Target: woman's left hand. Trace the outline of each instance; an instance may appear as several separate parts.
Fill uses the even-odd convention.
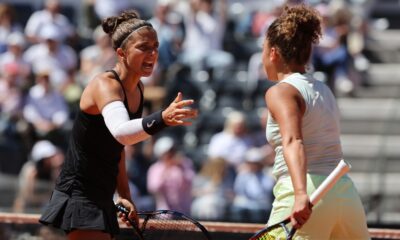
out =
[[[162,112],[162,117],[165,124],[169,126],[179,126],[177,125],[189,126],[193,123],[189,121],[196,118],[199,112],[195,109],[190,108],[190,106],[195,102],[192,100],[183,100],[183,97],[181,92],[179,92],[177,96],[173,102]]]
[[[128,218],[132,220],[138,225],[139,225],[139,218],[137,214],[137,210],[134,204],[128,200],[123,198],[121,198],[117,200],[116,204],[120,204],[124,206],[125,208],[129,210]],[[127,218],[126,219],[126,215],[120,212],[119,211],[118,215],[121,220],[128,226],[130,226],[131,225]]]

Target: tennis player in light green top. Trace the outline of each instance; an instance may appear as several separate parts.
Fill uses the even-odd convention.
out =
[[[331,91],[324,83],[314,79],[311,75],[306,73],[306,65],[309,60],[313,44],[317,43],[321,36],[321,28],[320,17],[316,11],[310,7],[303,5],[285,6],[284,13],[274,21],[267,31],[263,49],[263,64],[269,80],[278,82],[267,91],[265,98],[270,113],[267,125],[267,140],[275,148],[276,156],[273,171],[277,181],[274,190],[275,199],[268,226],[281,221],[289,216],[294,227],[298,229],[294,239],[314,239],[318,240],[329,239],[369,239],[365,215],[361,201],[352,181],[348,176],[344,176],[326,196],[311,210],[309,196],[335,167],[343,157],[340,138],[339,113],[335,99]],[[281,232],[277,231],[277,239],[279,239]]]

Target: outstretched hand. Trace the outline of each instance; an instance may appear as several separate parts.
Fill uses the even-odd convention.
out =
[[[177,96],[173,102],[162,112],[162,117],[165,124],[169,126],[176,126],[181,125],[188,126],[192,124],[191,120],[197,117],[198,113],[197,109],[187,108],[187,107],[193,104],[195,100],[183,100],[182,94],[180,91]]]

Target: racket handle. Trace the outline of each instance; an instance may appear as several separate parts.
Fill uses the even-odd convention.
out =
[[[118,211],[124,214],[129,214],[129,210],[126,208],[121,204],[117,204],[115,205]]]
[[[128,216],[130,211],[121,204],[116,204],[115,206],[117,210],[118,211],[124,214],[127,220],[130,224],[131,225],[134,232],[140,240],[144,240],[144,238],[139,228],[139,223],[136,223],[136,221],[132,219],[128,218],[130,217]]]
[[[310,198],[310,201],[312,205],[316,205],[323,196],[334,186],[337,181],[351,169],[351,165],[342,159],[339,163],[338,165],[328,176],[322,183],[312,194]]]

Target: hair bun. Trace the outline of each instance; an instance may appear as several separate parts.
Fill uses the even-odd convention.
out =
[[[123,11],[119,16],[114,16],[106,18],[102,21],[102,27],[105,33],[109,34],[110,36],[113,35],[113,34],[118,26],[119,25],[123,22],[127,21],[131,19],[140,19],[140,16],[138,12],[134,10],[125,10],[127,11]]]

